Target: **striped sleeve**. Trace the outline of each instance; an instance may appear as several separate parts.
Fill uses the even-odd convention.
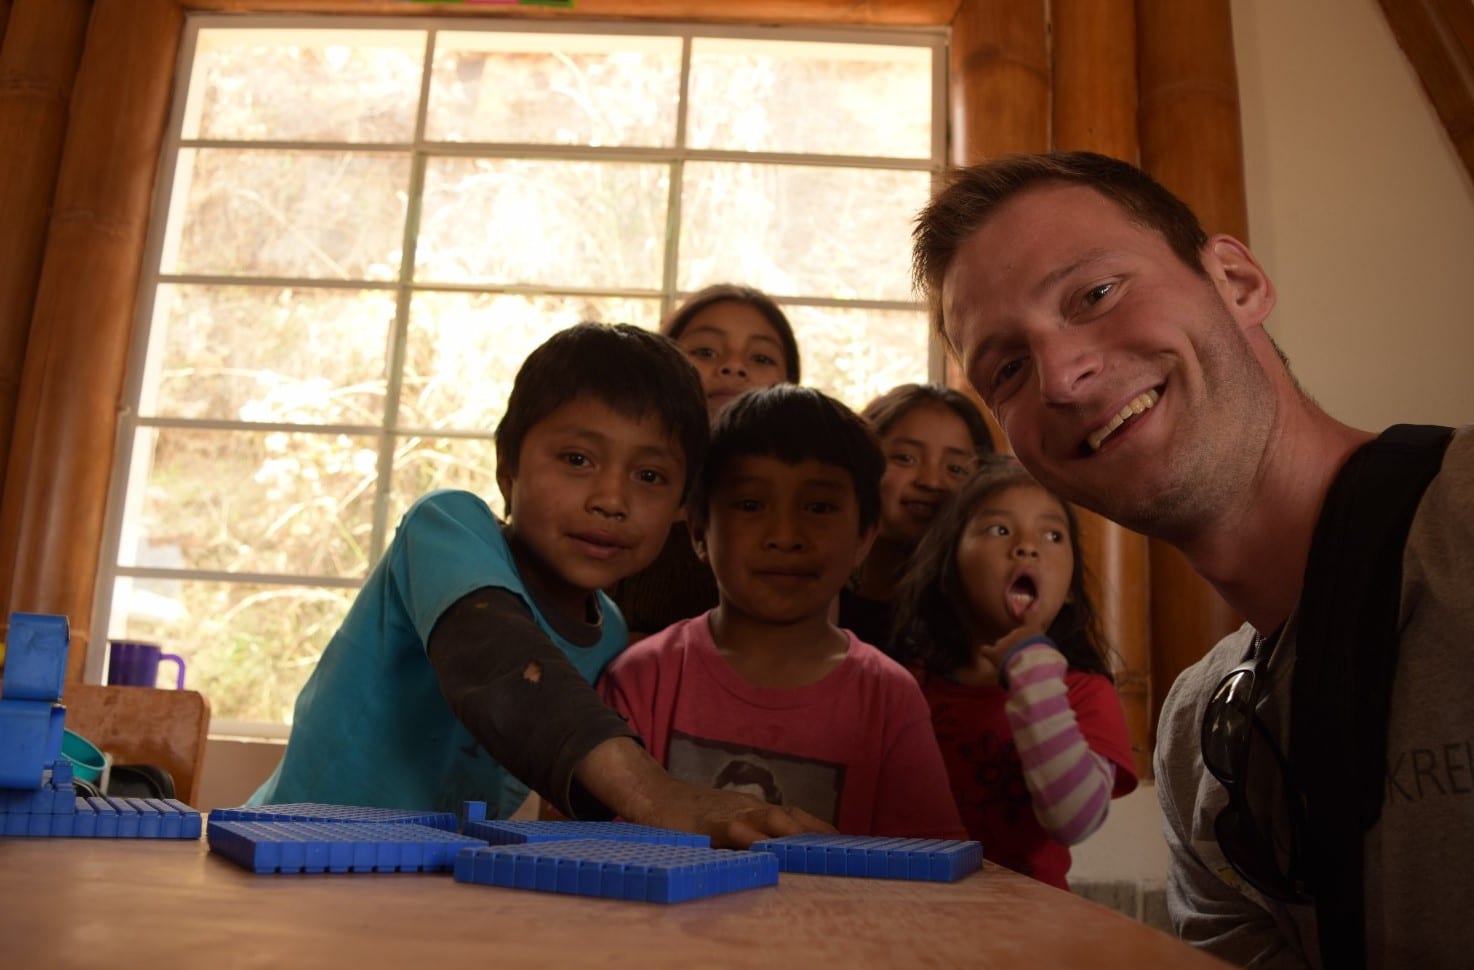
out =
[[[1091,750],[1079,728],[1075,713],[1070,706],[1064,677],[1068,663],[1051,642],[1041,636],[1005,658],[1005,670],[1009,696],[1006,709],[1036,817],[1053,839],[1067,845],[1077,844],[1100,827],[1106,817],[1115,776],[1115,767],[1109,760]]]

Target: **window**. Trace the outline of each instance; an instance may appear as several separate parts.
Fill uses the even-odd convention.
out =
[[[400,21],[196,17],[189,20],[145,275],[93,635],[158,640],[187,659],[190,684],[208,692],[220,731],[281,733],[298,692],[407,505],[430,488],[468,487],[498,507],[492,436],[518,364],[550,332],[587,318],[651,326],[686,295],[714,281],[750,284],[775,295],[795,323],[807,381],[857,406],[895,384],[929,375],[927,322],[908,285],[909,227],[943,158],[942,33],[705,28],[674,25]]]

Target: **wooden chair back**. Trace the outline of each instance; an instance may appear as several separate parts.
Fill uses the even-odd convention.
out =
[[[70,683],[65,686],[66,727],[88,739],[111,756],[116,764],[153,764],[168,771],[174,782],[178,799],[189,805],[197,806],[210,718],[208,698],[197,691]]]

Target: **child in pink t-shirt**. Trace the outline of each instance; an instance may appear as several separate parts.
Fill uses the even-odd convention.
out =
[[[599,684],[602,695],[630,724],[673,777],[751,793],[772,803],[800,807],[849,835],[965,838],[924,698],[906,669],[831,621],[833,600],[867,552],[875,534],[884,457],[869,427],[844,405],[810,388],[779,385],[746,393],[725,407],[717,417],[708,456],[691,494],[688,511],[695,551],[712,567],[721,594],[716,608],[637,642],[607,668]]]
[[[933,722],[963,821],[990,860],[1066,890],[1071,846],[1093,833],[1105,819],[1110,799],[1129,793],[1138,784],[1128,732],[1086,591],[1074,512],[1010,458],[986,458],[921,541],[898,595],[897,642],[904,658],[911,661],[932,710]]]

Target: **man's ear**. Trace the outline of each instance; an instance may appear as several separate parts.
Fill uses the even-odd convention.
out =
[[[1277,295],[1271,280],[1245,244],[1231,236],[1220,234],[1212,237],[1207,241],[1201,251],[1203,265],[1230,314],[1238,321],[1241,329],[1247,330],[1262,325],[1275,306]]]

